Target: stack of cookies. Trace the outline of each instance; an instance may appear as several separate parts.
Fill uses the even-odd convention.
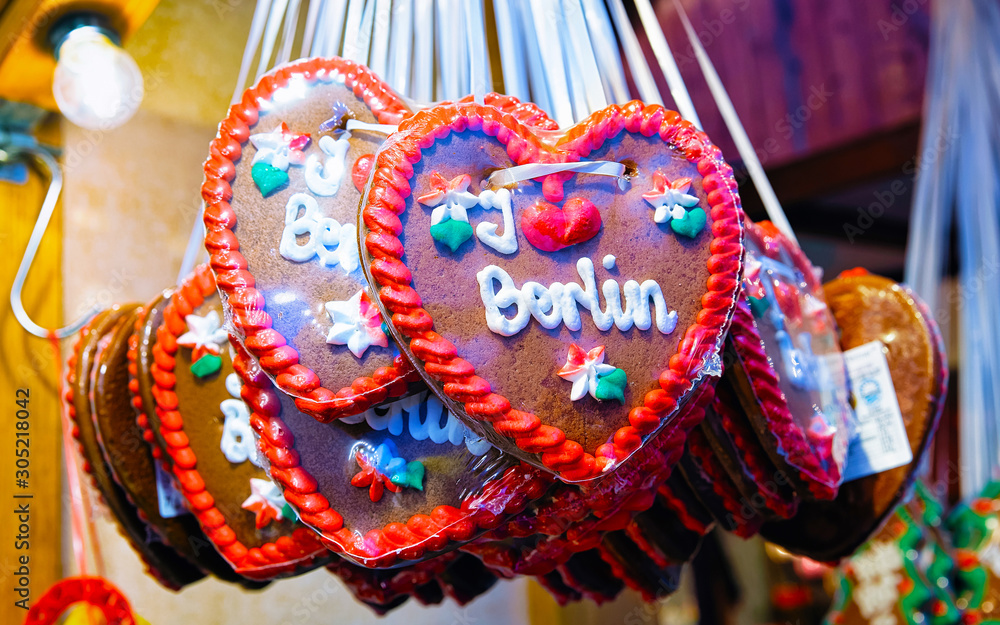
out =
[[[791,550],[832,560],[848,554],[880,525],[905,490],[915,464],[841,485],[853,415],[841,350],[882,340],[915,458],[925,450],[944,396],[943,356],[933,322],[912,294],[887,280],[857,273],[824,286],[803,253],[770,225],[746,222],[730,167],[704,134],[669,110],[636,102],[599,111],[576,127],[561,130],[536,106],[493,94],[415,111],[365,67],[337,58],[297,61],[268,73],[229,110],[205,164],[205,245],[211,261],[147,305],[114,308],[85,329],[70,365],[70,394],[83,454],[105,499],[153,573],[176,589],[208,573],[250,587],[324,566],[376,612],[385,613],[411,597],[424,603],[467,602],[499,580],[530,574],[560,601],[613,599],[626,585],[651,600],[675,590],[681,568],[716,524],[745,537],[761,532]],[[817,523],[840,514],[864,523]]]

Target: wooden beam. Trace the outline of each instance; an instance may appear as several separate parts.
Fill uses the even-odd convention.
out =
[[[812,210],[795,211],[790,207],[879,178],[893,176],[912,176],[916,163],[920,133],[919,119],[911,123],[846,144],[837,148],[817,153],[784,165],[768,169],[767,174],[794,227],[802,226],[807,228]],[[737,169],[737,178],[740,182],[740,193],[745,211],[752,219],[764,219],[764,211],[759,196],[743,170]]]
[[[48,184],[33,168],[28,181],[24,186],[0,181],[0,202],[5,218],[0,234],[0,296],[0,438],[0,579],[0,623],[21,623],[26,612],[14,605],[20,598],[13,590],[21,585],[20,567],[26,562],[31,603],[61,577],[62,456],[58,375],[61,370],[61,357],[47,340],[33,337],[23,330],[12,314],[8,294]],[[34,320],[45,327],[59,327],[62,316],[62,278],[61,263],[62,219],[57,208],[28,279],[23,294],[24,305]],[[24,529],[14,513],[17,505],[28,505],[29,538],[23,543],[17,536]],[[18,440],[28,440],[28,473],[17,474],[17,450],[26,449]],[[28,419],[18,419],[18,410],[27,410]],[[19,486],[18,479],[25,479],[26,487]]]

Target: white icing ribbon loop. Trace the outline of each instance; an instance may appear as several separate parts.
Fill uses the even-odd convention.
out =
[[[557,173],[566,172],[586,173],[613,177],[618,179],[619,188],[624,190],[627,179],[624,175],[626,170],[625,164],[612,161],[582,161],[570,163],[533,163],[511,167],[493,172],[487,181],[491,188],[501,188],[521,182]]]

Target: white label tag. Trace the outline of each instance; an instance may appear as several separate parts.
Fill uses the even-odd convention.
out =
[[[188,513],[185,498],[177,489],[174,485],[171,478],[161,467],[160,462],[154,461],[160,516],[164,518],[173,518]]]
[[[845,363],[850,379],[855,406],[856,426],[848,448],[844,471],[844,482],[905,465],[912,461],[913,457],[885,355],[883,343],[875,341],[844,352]]]

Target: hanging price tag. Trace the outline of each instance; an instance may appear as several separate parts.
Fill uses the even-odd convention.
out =
[[[875,341],[844,352],[844,358],[850,381],[855,405],[856,421],[854,433],[849,445],[844,472],[844,482],[905,465],[912,461],[913,457],[882,343]]]

